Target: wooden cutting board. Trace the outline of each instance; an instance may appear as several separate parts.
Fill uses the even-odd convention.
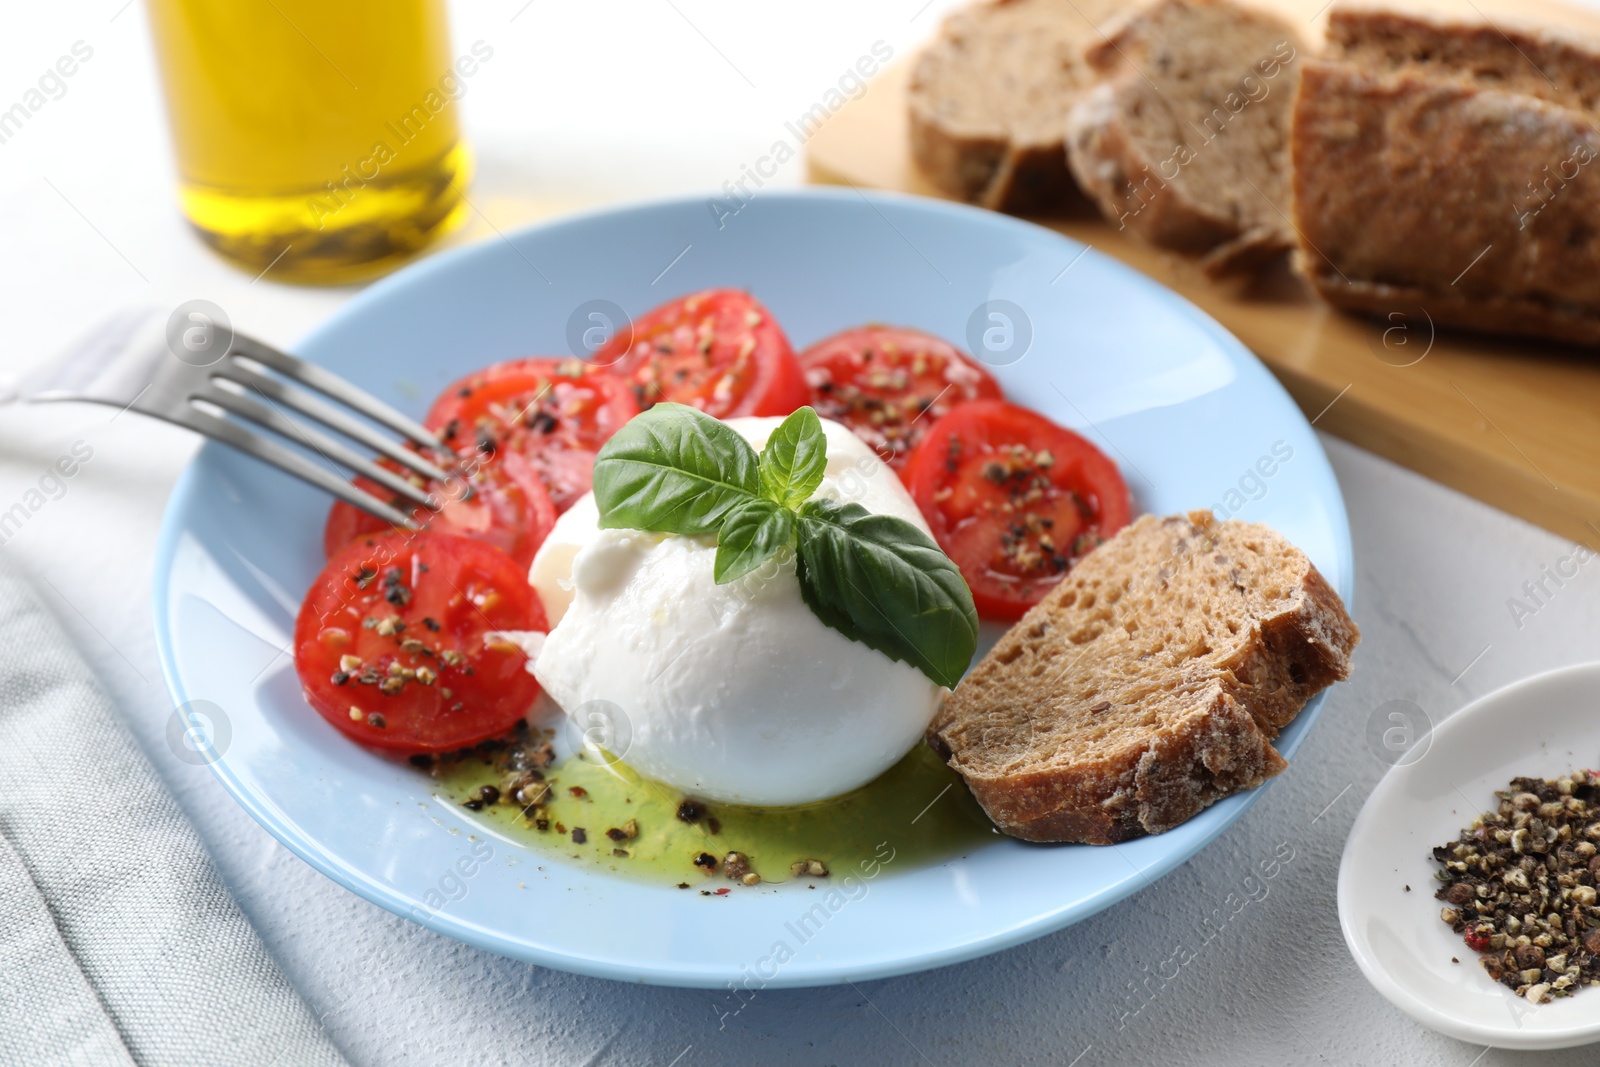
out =
[[[1232,331],[1268,365],[1316,426],[1552,531],[1600,550],[1600,353],[1521,340],[1494,339],[1431,330],[1423,318],[1383,323],[1347,315],[1323,305],[1285,268],[1248,284],[1212,282],[1193,264],[1137,243],[1097,216],[1034,220],[1123,261],[1182,294]],[[864,95],[839,110],[806,143],[811,180],[943,197],[917,170],[909,157],[905,102],[908,64],[885,69]]]

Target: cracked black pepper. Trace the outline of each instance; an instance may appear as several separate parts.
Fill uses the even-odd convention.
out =
[[[1442,883],[1435,896],[1444,903],[1439,916],[1476,951],[1487,974],[1533,1003],[1546,1003],[1600,982],[1600,773],[1587,771],[1551,780],[1515,777],[1507,790],[1496,792],[1498,807],[1477,817],[1458,839],[1434,848],[1431,856],[1443,867],[1435,876]]]

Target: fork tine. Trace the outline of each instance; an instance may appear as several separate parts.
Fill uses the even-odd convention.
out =
[[[444,450],[442,443],[424,427],[331,372],[244,335],[236,335],[231,350],[233,354],[254,360],[339,402],[346,404],[379,423],[417,443],[436,450]]]
[[[190,405],[186,413],[170,420],[226,444],[259,460],[274,466],[299,479],[312,484],[366,512],[407,530],[416,531],[421,528],[408,516],[332,472],[284,446],[246,430],[237,424]]]
[[[276,410],[221,385],[224,379],[213,379],[208,388],[196,394],[197,398],[213,403],[262,426],[289,440],[297,440],[317,451],[330,461],[350,469],[359,475],[376,482],[405,499],[434,511],[442,509],[437,501],[396,473],[379,466],[338,441],[314,429],[291,420]]]
[[[416,452],[403,448],[392,439],[343,411],[281,381],[256,371],[244,363],[228,358],[217,364],[212,377],[222,377],[258,391],[272,401],[299,412],[330,427],[336,431],[373,449],[425,478],[441,483],[450,481],[451,475]]]

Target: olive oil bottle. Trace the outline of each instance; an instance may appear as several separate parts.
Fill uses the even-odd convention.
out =
[[[248,271],[282,281],[342,284],[383,273],[427,245],[461,219],[472,162],[460,134],[457,102],[476,68],[494,53],[481,42],[457,58],[451,51],[444,0],[147,0],[178,165],[180,204],[188,219],[210,247]]]

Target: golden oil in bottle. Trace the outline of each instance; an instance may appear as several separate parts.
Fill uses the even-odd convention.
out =
[[[461,218],[471,169],[470,153],[461,140],[457,101],[492,49],[480,41],[458,58],[451,55],[445,0],[147,0],[177,158],[182,210],[206,243],[250,273],[270,272],[272,280],[338,284],[381,274],[430,243]]]

